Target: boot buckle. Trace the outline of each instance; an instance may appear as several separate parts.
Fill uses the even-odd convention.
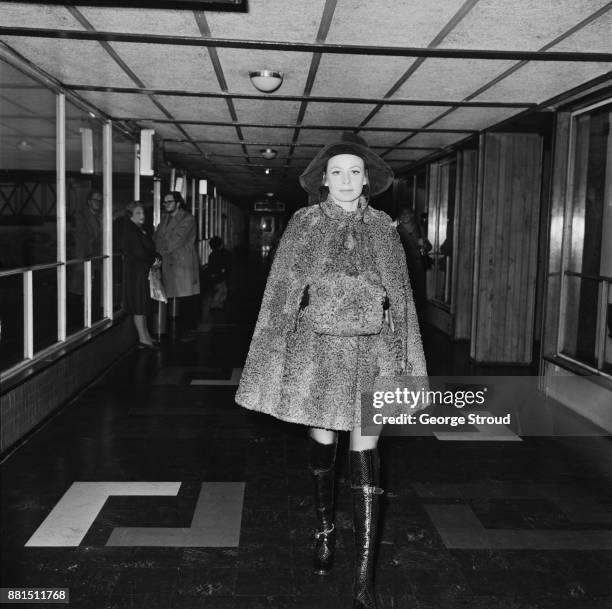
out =
[[[315,539],[319,539],[322,537],[327,538],[327,536],[331,534],[335,529],[335,524],[332,524],[330,528],[315,532]]]

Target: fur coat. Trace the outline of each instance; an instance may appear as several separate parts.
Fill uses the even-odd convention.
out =
[[[174,216],[164,213],[153,237],[157,251],[162,255],[162,273],[164,286],[168,297],[183,297],[195,295],[200,293],[199,273],[199,260],[196,248],[196,225],[194,217],[188,212],[179,208]]]
[[[371,391],[376,378],[397,376],[403,372],[423,378],[426,374],[424,355],[402,247],[395,228],[387,214],[369,207],[362,196],[356,212],[347,212],[329,199],[317,205],[300,209],[291,218],[279,245],[268,279],[258,319],[236,397],[236,402],[246,408],[266,413],[286,421],[335,430],[353,430],[360,422],[361,392]],[[313,284],[322,273],[336,273],[361,277],[377,277],[385,289],[389,300],[392,323],[385,323],[380,334],[356,336],[336,336],[315,333],[298,315],[305,285]]]

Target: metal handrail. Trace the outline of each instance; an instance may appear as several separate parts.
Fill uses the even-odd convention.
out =
[[[76,264],[80,262],[102,260],[111,257],[107,255],[101,255],[97,256],[71,259],[64,262],[57,262],[35,265],[4,270],[0,270],[0,278],[13,275],[22,274],[26,272],[43,270]],[[112,257],[118,256],[121,254],[113,254]]]
[[[605,281],[612,284],[612,278],[604,275],[593,275],[566,270],[564,274],[568,276],[573,276],[580,277],[586,279],[600,281]]]
[[[604,275],[593,275],[566,270],[563,275],[594,281],[601,285],[598,306],[600,312],[598,316],[598,322],[599,329],[597,339],[597,351],[596,355],[597,361],[597,371],[601,372],[604,364],[606,345],[606,340],[608,321],[608,306],[611,302],[612,294],[612,278]],[[571,357],[572,360],[580,362],[584,364],[580,359]],[[563,355],[561,351],[558,348],[558,355]]]

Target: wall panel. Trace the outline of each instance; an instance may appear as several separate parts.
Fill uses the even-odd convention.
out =
[[[540,199],[542,141],[540,136],[533,134],[487,134],[484,139],[485,153],[480,210],[480,228],[475,300],[472,356],[477,362],[526,364],[531,362],[533,340],[537,261],[537,245]]]

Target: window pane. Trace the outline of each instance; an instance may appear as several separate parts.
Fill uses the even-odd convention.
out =
[[[612,350],[612,339],[608,319],[611,300],[606,279],[612,276],[612,208],[606,202],[612,197],[612,189],[610,172],[612,143],[610,132],[610,116],[612,105],[608,105],[576,117],[573,124],[573,170],[569,200],[571,205],[566,270],[582,276],[565,275],[565,312],[563,342],[560,346],[562,352],[591,366],[599,368],[609,367]]]
[[[450,305],[453,238],[453,224],[456,174],[456,161],[440,165],[439,172],[439,182],[438,191],[435,199],[434,208],[429,211],[429,237],[432,247],[430,256],[434,262],[428,272],[428,292],[429,298]]]
[[[590,279],[573,276],[566,276],[566,309],[564,341],[562,348],[563,353],[590,365],[596,368],[597,362],[596,343],[599,281]]]
[[[0,108],[0,186],[2,204],[0,208],[0,268],[13,268],[55,262],[57,257],[56,202],[56,95],[39,83],[0,59],[0,93],[2,97]]]
[[[83,281],[84,283],[83,263],[79,262],[66,265],[66,282],[69,287],[66,297],[67,307],[66,315],[67,319],[66,324],[66,329],[67,335],[73,334],[84,328],[84,303],[83,299],[84,289]]]
[[[113,130],[113,220],[113,253],[120,254],[122,247],[124,224],[128,220],[126,216],[126,206],[134,200],[134,142],[119,131]],[[113,256],[113,311],[119,311],[122,307],[123,262],[121,255]],[[145,215],[152,224],[152,198],[149,213]]]
[[[103,161],[102,140],[102,125],[87,112],[68,102],[66,106],[66,173],[67,220],[66,229],[67,237],[66,250],[67,260],[80,260],[102,254],[102,213],[103,196],[102,189],[102,165]],[[83,329],[84,325],[84,264],[81,262],[67,265],[67,335]]]
[[[93,324],[103,318],[103,283],[102,260],[98,259],[96,260],[92,260],[91,265],[92,289],[91,298],[91,320]]]
[[[57,342],[57,272],[56,268],[33,271],[33,308],[34,330],[34,354],[49,346]]]
[[[0,332],[0,370],[4,370],[19,362],[23,359],[23,278],[22,274],[0,277],[0,321],[1,325]]]

